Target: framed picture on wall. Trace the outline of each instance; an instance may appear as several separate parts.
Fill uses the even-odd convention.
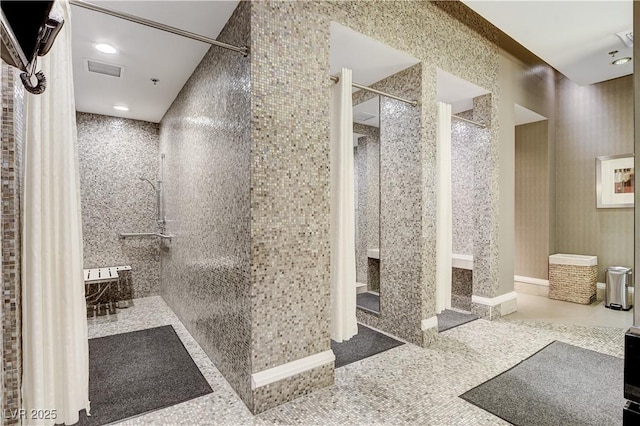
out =
[[[634,154],[624,154],[622,155],[596,157],[596,190],[597,208],[630,208],[634,207]]]

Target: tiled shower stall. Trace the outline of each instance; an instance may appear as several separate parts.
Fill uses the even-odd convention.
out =
[[[251,48],[249,57],[211,47],[159,125],[78,114],[86,267],[101,266],[100,262],[132,264],[134,296],[161,295],[248,407],[257,413],[334,382],[333,361],[276,381],[262,381],[265,371],[330,351],[329,324],[330,279],[329,198],[329,27],[332,20],[418,58],[422,63],[379,83],[379,88],[421,101],[417,108],[382,98],[382,118],[388,137],[401,142],[385,145],[382,133],[380,178],[382,315],[376,319],[359,312],[359,319],[424,347],[435,339],[435,232],[436,68],[445,69],[492,92],[478,102],[475,118],[491,124],[483,140],[485,150],[475,160],[485,186],[474,199],[474,207],[482,211],[482,233],[474,242],[480,296],[498,297],[497,196],[497,72],[499,51],[492,26],[472,21],[469,27],[454,19],[469,20],[457,5],[436,5],[427,1],[418,10],[406,2],[241,2],[218,39]],[[20,92],[3,64],[3,199],[15,200],[3,205],[3,244],[14,244],[14,257],[3,258],[3,358],[15,368],[3,372],[3,407],[17,407],[19,392],[19,328],[18,220],[5,223],[5,213],[18,215],[19,140],[4,128],[18,132],[22,121],[12,104]],[[167,231],[176,236],[170,241],[117,239],[117,231],[141,232],[154,227],[153,194],[137,177],[152,179],[159,175],[160,154],[165,154]],[[14,184],[5,186],[5,176],[12,177]],[[482,315],[483,306],[473,306]]]

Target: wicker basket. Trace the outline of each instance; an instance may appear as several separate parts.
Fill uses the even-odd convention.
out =
[[[557,254],[549,257],[549,298],[583,304],[591,304],[596,300],[597,288],[597,279],[598,269],[596,256],[585,256],[575,255]]]

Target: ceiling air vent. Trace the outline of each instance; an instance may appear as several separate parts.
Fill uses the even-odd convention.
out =
[[[367,121],[372,119],[376,117],[377,116],[368,113],[362,112],[354,112],[353,117],[354,120],[361,121]]]
[[[102,74],[120,78],[123,76],[124,70],[122,66],[98,62],[93,60],[86,59],[85,62],[87,71],[94,73]]]
[[[617,32],[616,34],[628,48],[633,47],[633,30],[634,29],[630,28],[623,31]]]

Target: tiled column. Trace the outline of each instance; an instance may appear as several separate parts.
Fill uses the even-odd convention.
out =
[[[2,145],[1,168],[1,189],[2,211],[1,236],[2,240],[2,306],[1,310],[2,332],[2,393],[2,414],[20,409],[21,403],[20,391],[21,387],[21,304],[20,257],[20,203],[22,160],[24,139],[24,89],[18,78],[17,71],[3,63],[2,68],[2,122],[1,141]],[[20,419],[3,416],[4,425],[18,424]]]
[[[165,201],[168,233],[174,236],[170,242],[162,242],[162,296],[245,404],[251,408],[253,401],[251,386],[251,343],[252,293],[250,281],[250,216],[251,100],[251,60],[233,51],[211,46],[163,118],[160,128],[160,153],[165,154]],[[240,46],[249,45],[251,2],[241,1],[217,39],[230,44]]]
[[[425,245],[424,234],[430,217],[425,218],[424,200],[426,199],[425,168],[429,174],[430,167],[425,167],[424,161],[433,158],[426,155],[422,131],[422,106],[416,106],[381,96],[380,104],[380,314],[376,315],[361,311],[357,312],[359,321],[403,338],[420,346],[426,346],[433,340],[435,332],[433,323],[423,331],[423,319],[428,318],[435,320],[432,309],[425,306],[434,298],[425,282]],[[409,99],[421,99],[422,65],[416,65],[374,84],[373,88]],[[375,95],[359,92],[353,96],[361,102]]]
[[[251,285],[252,291],[251,348],[253,411],[257,413],[319,388],[331,385],[334,379],[333,355],[330,349],[329,324],[330,281],[329,102],[329,21],[312,10],[312,2],[253,2],[251,25],[251,140]]]

